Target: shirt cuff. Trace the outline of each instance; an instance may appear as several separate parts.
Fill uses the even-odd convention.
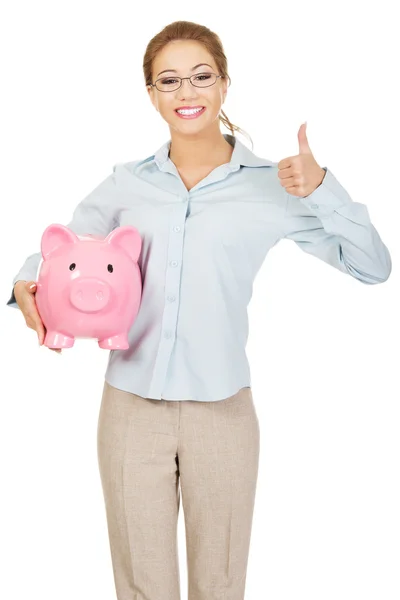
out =
[[[333,174],[327,167],[323,167],[326,173],[322,182],[312,193],[307,196],[299,198],[302,203],[309,208],[319,216],[330,216],[334,211],[336,209],[354,202],[344,187],[339,182]]]

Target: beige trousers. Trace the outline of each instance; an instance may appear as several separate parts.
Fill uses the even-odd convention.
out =
[[[98,459],[103,490],[115,586],[118,600],[181,600],[177,540],[177,523],[181,492],[185,526],[189,600],[244,600],[246,575],[258,470],[259,450],[259,424],[250,387],[243,388],[229,398],[212,402],[187,400],[179,401],[149,399],[117,389],[105,381],[98,422]]]

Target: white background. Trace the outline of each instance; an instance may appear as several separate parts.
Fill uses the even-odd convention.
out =
[[[398,78],[399,41],[394,2],[367,3],[355,2],[248,2],[236,11],[230,4],[203,1],[190,8],[182,3],[110,1],[27,2],[9,3],[1,25],[2,84],[1,111],[2,221],[0,449],[1,465],[0,526],[0,597],[9,600],[109,600],[116,598],[96,450],[96,427],[108,354],[92,340],[81,340],[60,355],[38,346],[36,333],[27,327],[20,311],[6,306],[13,278],[29,254],[38,251],[42,232],[52,222],[68,223],[77,204],[109,174],[114,163],[148,157],[170,137],[168,127],[153,107],[144,86],[142,61],[147,43],[162,27],[179,18],[199,22],[217,32],[223,42],[232,81],[224,108],[229,119],[252,135],[255,154],[276,161],[298,153],[297,131],[306,119],[309,143],[320,166],[328,166],[356,202],[366,203],[373,224],[392,254],[393,272],[386,283],[369,287],[300,250],[293,241],[283,240],[271,250],[255,281],[252,301],[249,306],[250,334],[247,350],[252,372],[253,395],[261,428],[260,464],[246,587],[246,600],[400,600],[399,365],[399,144],[400,132]],[[188,597],[184,522],[182,504],[178,523],[182,600]]]

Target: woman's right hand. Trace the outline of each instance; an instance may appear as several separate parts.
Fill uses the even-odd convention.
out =
[[[16,301],[20,309],[24,316],[27,326],[37,332],[39,343],[41,345],[43,344],[46,332],[45,327],[38,312],[35,299],[35,295],[37,288],[35,281],[17,281],[14,287],[14,293]],[[61,349],[51,348],[49,349],[61,353]]]

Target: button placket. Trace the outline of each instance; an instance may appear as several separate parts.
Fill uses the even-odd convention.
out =
[[[175,303],[178,295],[174,292],[179,290],[180,284],[180,270],[175,269],[181,264],[183,246],[183,237],[177,237],[173,235],[182,232],[182,225],[176,223],[171,225],[169,240],[169,249],[168,254],[171,259],[168,263],[169,267],[175,271],[168,273],[166,288],[170,290],[166,298],[166,302],[169,308],[166,309],[163,325],[164,326],[163,337],[166,340],[170,340],[174,337],[177,318],[177,312],[178,308]],[[186,202],[180,205],[179,210],[171,215],[171,219],[178,220],[180,216],[185,220],[186,210]],[[179,254],[180,261],[172,257]],[[185,198],[178,197],[183,201]]]

